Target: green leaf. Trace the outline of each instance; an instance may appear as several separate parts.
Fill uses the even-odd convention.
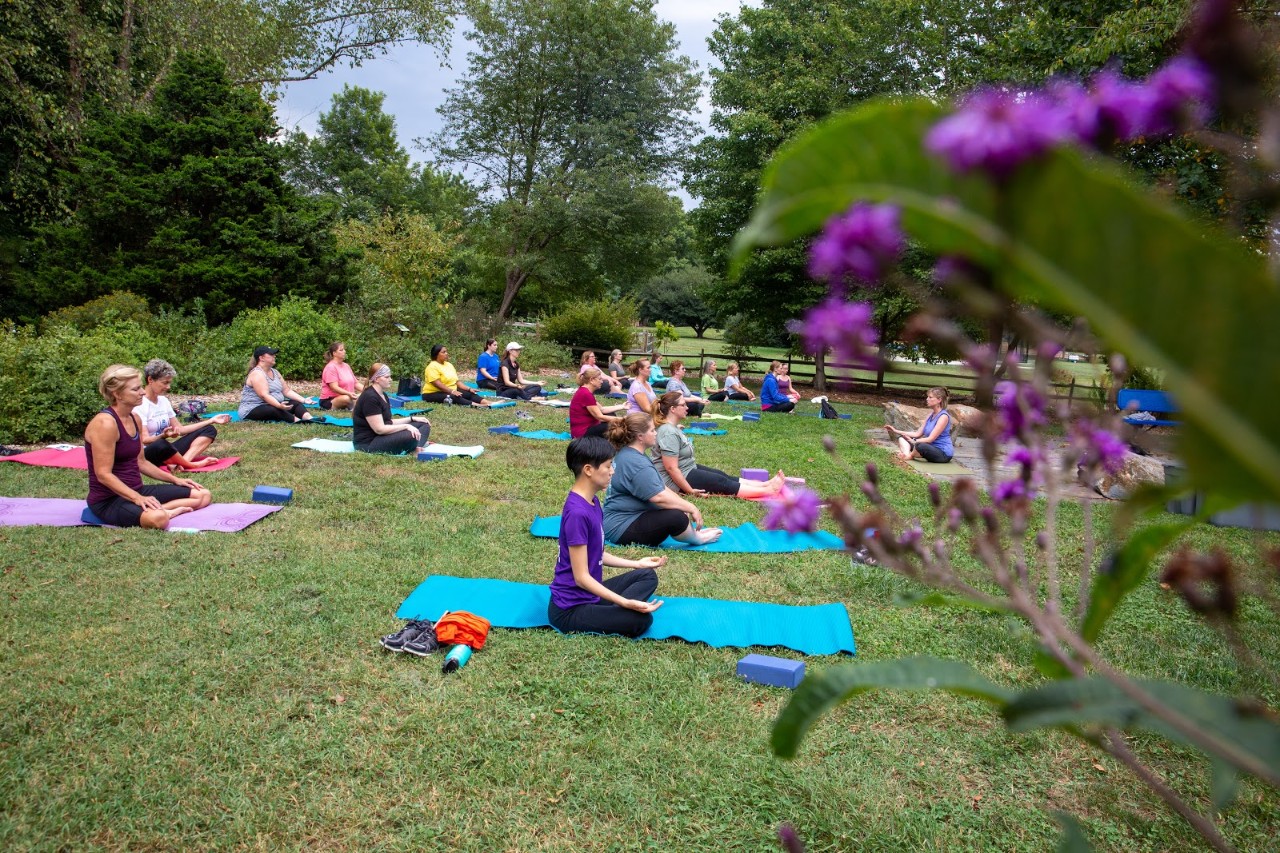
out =
[[[1057,847],[1057,853],[1091,853],[1092,849],[1080,823],[1074,816],[1064,812],[1054,810],[1052,814],[1054,818],[1062,827],[1063,831]]]
[[[984,602],[958,595],[950,594],[935,590],[915,590],[915,591],[896,593],[893,598],[894,606],[906,608],[913,607],[931,607],[969,609],[990,612],[1007,612],[1009,607],[998,604]]]
[[[993,267],[1010,295],[1086,317],[1103,340],[1138,363],[1158,369],[1183,410],[1179,448],[1193,486],[1240,499],[1280,499],[1280,444],[1272,427],[1279,413],[1274,395],[1258,393],[1254,377],[1280,375],[1280,335],[1273,334],[1274,317],[1280,316],[1280,293],[1268,278],[1262,259],[1201,224],[1190,221],[1156,194],[1136,187],[1117,165],[1061,149],[1022,169],[1007,186],[1003,199],[983,180],[953,176],[921,147],[926,130],[943,114],[939,107],[920,101],[896,104],[876,103],[837,117],[784,147],[770,165],[757,211],[734,245],[737,266],[754,246],[786,243],[811,233],[857,198],[901,205],[904,227],[928,249],[938,253],[960,253]]]
[[[1189,721],[1195,730],[1211,740],[1211,744],[1199,743],[1161,717],[1150,713],[1110,682],[1100,677],[1052,682],[1019,694],[1003,706],[1002,713],[1011,731],[1025,731],[1043,727],[1071,728],[1090,725],[1110,726],[1126,731],[1143,730],[1157,733],[1176,742],[1192,746],[1239,769],[1275,784],[1280,780],[1280,725],[1259,706],[1169,682],[1137,681],[1138,686],[1165,707]],[[1220,785],[1215,782],[1215,790],[1225,795],[1229,790],[1224,774]]]
[[[1238,791],[1239,783],[1239,774],[1235,767],[1226,761],[1214,760],[1211,765],[1211,796],[1215,811],[1221,811],[1229,806],[1234,800]]]
[[[774,724],[771,741],[774,754],[784,758],[794,758],[806,731],[827,711],[857,694],[875,689],[941,690],[982,699],[1001,707],[1016,694],[990,681],[968,665],[960,662],[920,657],[874,663],[845,665],[805,678]]]
[[[1096,573],[1090,593],[1090,601],[1081,626],[1081,636],[1088,643],[1095,642],[1109,618],[1121,601],[1147,578],[1154,558],[1170,544],[1196,523],[1192,520],[1181,522],[1150,525],[1134,532]]]
[[[1050,679],[1063,679],[1072,677],[1072,673],[1061,661],[1042,646],[1041,648],[1037,649],[1033,657],[1033,664],[1038,672]]]

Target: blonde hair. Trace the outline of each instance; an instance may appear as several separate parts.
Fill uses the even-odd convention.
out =
[[[726,374],[732,374],[740,371],[740,365],[735,361],[729,361],[726,366]]]
[[[585,350],[581,356],[580,365],[586,365],[588,361],[591,357],[596,356],[594,352],[590,350]]]
[[[942,407],[945,408],[949,399],[949,393],[946,388],[939,386],[928,389],[927,393],[937,396],[940,400]]]
[[[776,373],[777,369],[781,367],[782,363],[777,360],[771,361],[768,371],[770,373]]]
[[[618,349],[614,349],[610,354],[609,359],[611,361],[620,361],[622,356],[622,352]]]
[[[653,425],[653,419],[648,413],[636,412],[627,415],[623,418],[610,424],[605,437],[618,449],[633,443]]]
[[[590,366],[581,371],[578,377],[578,382],[579,386],[583,386],[595,378],[603,375],[599,368],[594,366]]]
[[[141,380],[142,374],[137,368],[131,366],[119,364],[114,364],[107,367],[100,376],[98,387],[99,392],[108,404],[115,404],[118,392],[129,382],[135,379]]]

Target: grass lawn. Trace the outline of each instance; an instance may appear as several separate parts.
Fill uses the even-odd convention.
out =
[[[557,544],[526,534],[532,516],[557,513],[570,483],[561,444],[487,435],[486,426],[515,421],[510,410],[488,413],[434,408],[434,438],[450,443],[487,445],[482,458],[429,464],[406,459],[319,454],[290,449],[291,441],[339,430],[250,424],[224,426],[215,452],[246,457],[229,471],[203,475],[218,501],[247,501],[255,484],[292,486],[294,503],[242,533],[193,535],[78,528],[0,528],[4,667],[0,673],[0,847],[7,849],[280,847],[496,850],[771,850],[778,822],[793,821],[813,851],[894,849],[1045,850],[1056,844],[1055,808],[1077,813],[1101,850],[1177,850],[1194,845],[1194,836],[1121,768],[1062,734],[1009,735],[980,702],[941,695],[871,693],[818,723],[794,763],[770,756],[769,726],[790,693],[735,681],[734,664],[747,650],[496,628],[465,670],[444,678],[435,658],[392,656],[376,646],[401,600],[429,573],[548,582]],[[796,604],[845,602],[863,661],[926,654],[968,661],[1010,686],[1037,682],[1026,630],[1002,615],[894,607],[912,583],[830,552],[793,555],[674,555],[658,594],[746,599]],[[1221,641],[1152,582],[1135,594],[1109,628],[1105,649],[1114,661],[1140,674],[1279,700],[1268,681],[1239,668]],[[860,436],[880,418],[878,409],[856,408],[852,423],[789,416],[729,426],[729,436],[695,439],[700,463],[782,469],[829,493],[849,488],[850,475],[825,457],[818,441],[829,430],[855,467],[875,453]],[[1280,797],[1248,781],[1222,825],[1241,849],[1275,850]],[[0,495],[83,497],[84,473],[0,463]],[[1207,798],[1207,762],[1153,738],[1137,737],[1135,744],[1184,789]],[[1280,625],[1256,598],[1245,599],[1242,634],[1263,661],[1280,661]],[[913,515],[926,511],[920,476],[884,464],[883,488]],[[707,521],[732,525],[761,519],[761,506],[731,499],[705,499]],[[1193,538],[1248,557],[1260,543],[1247,532],[1206,528]],[[1060,548],[1080,554],[1081,513],[1066,506]],[[532,428],[566,429],[563,411],[538,410]],[[807,658],[812,672],[844,661]],[[1099,528],[1110,522],[1111,507],[1099,507]]]

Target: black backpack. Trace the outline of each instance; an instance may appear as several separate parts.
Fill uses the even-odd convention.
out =
[[[820,416],[823,419],[839,419],[839,414],[835,408],[826,400],[821,401]]]
[[[410,376],[399,378],[397,396],[418,396],[422,394],[421,380],[417,377]]]
[[[185,416],[185,420],[189,423],[195,423],[207,410],[207,404],[202,400],[196,399],[192,399],[179,404],[176,408],[177,413]]]

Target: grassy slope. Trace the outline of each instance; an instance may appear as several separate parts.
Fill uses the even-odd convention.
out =
[[[255,483],[294,486],[295,503],[241,534],[196,536],[83,529],[0,529],[4,666],[0,677],[0,845],[6,848],[285,846],[491,850],[774,849],[773,827],[794,821],[813,849],[1047,849],[1057,837],[1051,809],[1080,813],[1099,846],[1114,849],[1178,849],[1190,845],[1190,833],[1115,765],[1059,734],[1008,735],[979,703],[940,695],[874,694],[844,707],[815,727],[796,762],[779,762],[766,748],[770,723],[789,693],[736,682],[732,669],[744,650],[498,629],[461,675],[441,677],[438,660],[386,655],[376,644],[400,601],[426,574],[445,573],[546,582],[557,545],[526,535],[532,516],[557,512],[569,483],[561,444],[487,436],[485,426],[512,421],[511,411],[482,413],[435,408],[439,440],[489,446],[481,460],[420,464],[410,460],[313,454],[288,448],[302,428],[240,424],[224,428],[218,451],[247,457],[230,471],[205,475],[218,500],[247,500]],[[664,573],[660,593],[797,603],[846,602],[864,661],[923,654],[963,659],[1009,685],[1035,682],[1025,632],[1010,619],[984,614],[894,608],[891,598],[910,582],[826,555],[677,555]],[[1220,642],[1151,583],[1115,621],[1106,651],[1134,671],[1229,691],[1270,689],[1238,670]],[[792,417],[731,426],[727,437],[696,439],[700,462],[721,467],[780,467],[828,493],[848,488],[850,476],[824,457],[817,442],[832,428],[855,466],[872,454],[859,437],[878,412],[861,408],[851,424]],[[1224,823],[1229,836],[1244,849],[1273,849],[1280,799],[1248,784]],[[77,497],[84,493],[83,473],[0,464],[0,494]],[[1205,763],[1144,737],[1163,770],[1203,794]],[[1251,600],[1245,633],[1264,660],[1280,660],[1275,619]],[[886,465],[884,488],[918,514],[924,510],[922,480]],[[762,508],[746,502],[709,498],[703,505],[712,523],[757,521]],[[1249,554],[1253,541],[1241,531],[1206,530],[1198,537]],[[1064,509],[1063,548],[1079,553],[1080,513]],[[538,411],[535,428],[563,428],[563,412]],[[812,671],[841,663],[835,658],[809,658]]]

